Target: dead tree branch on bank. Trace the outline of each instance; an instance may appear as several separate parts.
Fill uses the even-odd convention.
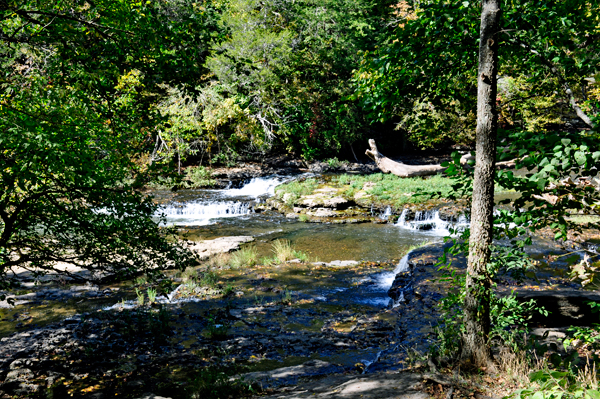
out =
[[[398,161],[394,161],[380,153],[378,150],[374,140],[370,138],[369,142],[371,149],[366,151],[365,154],[374,161],[379,169],[384,173],[390,173],[403,178],[410,177],[435,175],[443,172],[447,169],[439,164],[431,165],[408,165]],[[464,169],[472,169],[468,161],[475,161],[475,156],[470,154],[466,154],[461,157],[460,162]],[[511,168],[515,166],[517,159],[501,162],[496,162],[496,167],[502,169]]]

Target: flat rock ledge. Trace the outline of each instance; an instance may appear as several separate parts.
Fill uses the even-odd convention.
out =
[[[423,378],[420,374],[408,372],[390,373],[381,372],[358,376],[354,375],[332,375],[315,381],[315,380],[286,389],[282,389],[278,392],[264,397],[271,399],[281,398],[290,399],[312,398],[333,399],[424,399],[431,397],[421,390]]]
[[[299,365],[280,368],[274,370],[257,372],[252,372],[241,375],[245,381],[252,381],[260,386],[261,389],[266,389],[297,384],[299,380],[313,377],[322,376],[344,372],[344,367],[320,360],[312,360]]]
[[[204,260],[216,254],[230,252],[239,249],[240,245],[246,243],[254,241],[254,238],[250,236],[230,236],[228,237],[221,237],[211,240],[206,240],[188,244],[188,248],[197,254],[200,260]]]
[[[292,193],[279,193],[275,196],[268,199],[263,203],[256,204],[253,209],[257,212],[268,210],[279,212],[290,219],[297,219],[304,222],[315,223],[349,224],[360,223],[376,223],[381,224],[397,222],[402,213],[404,221],[421,220],[426,212],[438,211],[440,219],[453,223],[457,222],[460,216],[465,213],[465,209],[461,206],[445,204],[419,204],[407,205],[397,208],[381,203],[373,203],[371,196],[368,191],[374,184],[368,181],[365,186],[351,197],[347,196],[343,189],[327,186],[315,190],[310,194],[300,196]],[[417,229],[427,230],[432,228],[431,224],[421,223],[416,224]]]

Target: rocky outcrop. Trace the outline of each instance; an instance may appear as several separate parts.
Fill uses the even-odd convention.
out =
[[[310,377],[323,376],[331,374],[340,373],[344,371],[344,367],[319,360],[312,360],[296,366],[284,367],[268,371],[255,372],[247,373],[241,376],[246,380],[254,381],[263,389],[271,388],[288,385],[293,385],[297,384],[299,380],[305,379]]]
[[[250,236],[230,236],[226,237],[221,237],[211,240],[207,240],[190,243],[186,246],[196,254],[197,254],[200,260],[204,260],[216,254],[230,252],[239,248],[241,244],[254,241],[254,238]]]
[[[380,372],[361,376],[349,375],[335,375],[302,384],[290,389],[265,397],[265,399],[285,398],[290,399],[375,399],[426,399],[432,397],[423,390],[423,377],[418,373],[409,372],[391,373]]]

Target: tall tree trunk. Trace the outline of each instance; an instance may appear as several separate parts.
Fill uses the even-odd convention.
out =
[[[483,0],[481,18],[479,56],[477,121],[476,136],[476,155],[471,212],[471,227],[466,285],[466,294],[464,302],[464,314],[465,332],[462,338],[462,359],[478,367],[488,367],[492,365],[492,358],[488,340],[490,325],[490,277],[487,272],[487,265],[490,259],[490,247],[493,236],[494,179],[495,169],[497,123],[498,118],[496,108],[498,62],[498,49],[497,34],[500,29],[500,0]]]

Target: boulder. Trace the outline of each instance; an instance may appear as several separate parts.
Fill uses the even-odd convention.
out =
[[[541,291],[516,291],[517,300],[524,302],[534,299],[538,305],[543,307],[550,313],[547,317],[537,312],[532,315],[531,324],[538,326],[549,327],[576,326],[589,326],[600,322],[600,314],[592,310],[588,302],[600,302],[600,294],[591,291],[571,290]]]

